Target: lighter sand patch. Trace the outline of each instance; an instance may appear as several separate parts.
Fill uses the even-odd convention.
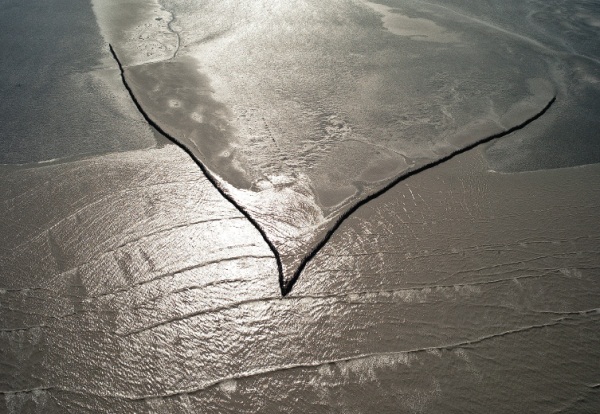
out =
[[[369,2],[364,2],[377,12],[383,15],[382,19],[384,27],[392,33],[401,36],[411,37],[411,40],[436,42],[441,43],[454,43],[459,41],[459,37],[454,33],[448,31],[431,20],[420,18],[413,18],[400,14],[398,9],[375,3]]]

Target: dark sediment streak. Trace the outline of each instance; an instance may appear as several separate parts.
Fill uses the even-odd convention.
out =
[[[367,196],[359,201],[343,213],[320,241],[303,259],[289,282],[281,286],[282,294],[285,296],[291,291],[305,267],[310,262],[329,240],[345,220],[362,206],[385,193],[399,183],[415,175],[437,166],[447,161],[476,147],[494,140],[508,135],[518,130],[522,129],[545,114],[556,101],[555,95],[542,110],[530,118],[521,123],[506,130],[478,140],[443,157],[415,169],[407,171],[399,176],[379,190]]]
[[[144,118],[150,125],[167,138],[178,146],[192,158],[208,180],[222,196],[234,206],[258,231],[271,250],[276,260],[279,274],[279,282],[283,297],[289,292],[284,292],[283,269],[281,259],[279,253],[274,245],[268,238],[266,233],[254,218],[240,205],[222,188],[217,179],[203,163],[196,157],[194,153],[181,142],[161,128],[156,122],[152,120],[142,107],[134,94],[125,77],[124,69],[116,53],[111,45],[109,45],[110,52],[119,66],[122,82],[129,93],[135,105]]]
[[[196,157],[194,153],[181,142],[161,128],[156,122],[152,120],[142,107],[125,78],[124,69],[113,48],[110,44],[110,51],[119,66],[122,82],[129,93],[135,105],[146,121],[159,132],[187,153],[195,162],[209,181],[225,199],[231,203],[258,231],[271,250],[276,260],[279,274],[279,283],[282,296],[289,294],[306,266],[326,244],[344,221],[362,206],[385,193],[399,183],[415,175],[437,166],[449,160],[478,146],[508,135],[525,127],[545,114],[556,101],[556,95],[551,99],[543,109],[523,122],[506,130],[489,136],[476,141],[447,155],[429,163],[401,174],[381,189],[365,197],[353,205],[340,216],[317,244],[302,260],[290,280],[286,282],[284,278],[282,262],[278,250],[269,239],[265,231],[254,218],[221,187],[218,180],[202,162]]]

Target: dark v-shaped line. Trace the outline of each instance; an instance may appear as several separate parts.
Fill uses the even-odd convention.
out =
[[[109,43],[109,48],[112,55],[116,61],[119,67],[122,81],[136,107],[146,121],[154,128],[188,154],[197,165],[208,180],[220,194],[224,198],[232,204],[259,232],[264,240],[267,244],[274,255],[276,260],[279,274],[279,282],[283,297],[289,292],[284,293],[283,282],[283,268],[279,252],[269,239],[266,233],[255,219],[222,188],[218,180],[194,153],[180,141],[161,128],[156,122],[152,120],[142,107],[125,78],[124,69],[113,47]]]
[[[452,152],[436,160],[416,168],[404,172],[382,188],[364,197],[339,216],[335,223],[327,232],[318,244],[304,257],[287,286],[284,295],[290,292],[302,272],[308,263],[325,245],[345,220],[362,206],[383,194],[399,183],[415,175],[439,165],[449,160],[474,148],[498,138],[503,137],[523,128],[543,115],[547,112],[557,99],[555,95],[541,111],[523,122],[504,131],[489,136],[476,141]]]
[[[501,132],[485,137],[452,152],[436,160],[405,172],[401,174],[382,188],[366,196],[358,201],[339,216],[331,227],[314,247],[302,260],[290,280],[286,283],[284,279],[283,268],[280,254],[263,229],[247,210],[231,197],[223,188],[218,180],[194,153],[180,141],[168,133],[149,117],[135,96],[125,77],[124,69],[113,47],[109,45],[110,52],[119,66],[122,81],[136,107],[146,121],[154,128],[188,154],[194,161],[208,180],[222,196],[234,206],[258,231],[272,252],[276,260],[279,276],[279,283],[282,296],[289,294],[307,265],[326,244],[344,221],[362,206],[383,194],[401,182],[415,175],[439,165],[457,156],[488,142],[508,135],[525,127],[545,114],[556,101],[556,95],[551,99],[542,110],[519,124]]]

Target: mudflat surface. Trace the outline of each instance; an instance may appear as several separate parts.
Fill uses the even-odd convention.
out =
[[[11,189],[2,206],[0,226],[12,237],[2,239],[1,326],[3,411],[92,412],[114,411],[143,412],[347,412],[385,412],[504,411],[509,407],[536,413],[561,409],[591,413],[598,402],[599,285],[597,281],[600,193],[585,189],[600,180],[599,166],[506,175],[488,172],[479,152],[468,153],[438,168],[413,177],[360,210],[344,224],[307,269],[292,293],[282,300],[277,282],[275,260],[255,229],[212,188],[186,156],[172,146],[2,174],[1,187]]]
[[[134,412],[147,413],[232,412],[364,413],[377,412],[597,412],[600,406],[600,240],[600,170],[596,134],[598,105],[597,6],[589,2],[491,2],[351,1],[334,5],[321,2],[238,1],[204,2],[137,0],[124,4],[103,0],[72,6],[54,0],[44,3],[0,1],[0,40],[10,59],[1,65],[4,104],[0,177],[0,413]],[[289,295],[282,297],[276,258],[264,235],[276,246],[288,276],[346,208],[400,175],[533,117],[555,97],[552,106],[524,128],[408,177],[349,216],[310,260]],[[150,127],[143,114],[184,145],[197,161]],[[108,50],[109,42],[120,57],[123,73]],[[200,171],[199,162],[217,179],[213,183]],[[224,199],[214,183],[238,206]]]
[[[85,1],[52,0],[43,2],[3,0],[0,4],[0,43],[2,47],[2,63],[0,67],[0,111],[1,139],[0,164],[20,164],[85,156],[150,147],[157,143],[149,132],[148,126],[132,115],[135,109],[128,97],[121,89],[98,26],[91,5]]]

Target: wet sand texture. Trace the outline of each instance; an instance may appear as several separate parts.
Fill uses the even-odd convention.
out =
[[[110,411],[149,412],[281,412],[370,411],[390,412],[526,410],[532,412],[563,409],[586,412],[597,406],[598,330],[598,192],[588,188],[600,179],[598,166],[507,175],[487,172],[479,151],[469,152],[403,182],[350,217],[313,261],[292,293],[282,301],[275,278],[275,261],[258,233],[173,146],[1,174],[2,187],[10,190],[0,213],[3,237],[0,305],[3,396],[0,411],[87,412]]]

